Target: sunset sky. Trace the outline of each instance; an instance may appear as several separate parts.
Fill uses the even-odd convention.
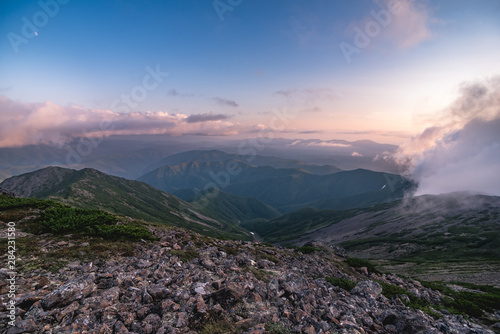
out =
[[[108,134],[136,134],[199,135],[245,137],[266,129],[276,131],[279,137],[359,140],[366,139],[399,145],[432,124],[459,96],[464,82],[487,80],[500,73],[500,0],[391,1],[297,0],[191,0],[131,1],[61,0],[23,1],[0,1],[0,147],[57,142],[100,128]],[[284,126],[275,127],[276,112],[288,115]],[[114,123],[114,127],[103,129],[102,121]]]

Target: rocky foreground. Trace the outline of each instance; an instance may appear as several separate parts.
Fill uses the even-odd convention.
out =
[[[179,229],[154,231],[162,240],[138,243],[132,256],[119,256],[94,262],[74,261],[55,272],[37,268],[18,275],[16,298],[18,312],[14,327],[8,325],[6,302],[8,273],[3,268],[0,272],[0,284],[2,300],[0,332],[7,333],[287,333],[494,333],[458,315],[442,314],[437,320],[423,312],[405,306],[400,298],[389,299],[382,295],[382,286],[375,281],[393,284],[404,288],[423,300],[438,302],[441,297],[440,293],[423,287],[418,281],[402,279],[394,275],[368,273],[367,268],[354,269],[348,266],[339,251],[322,245],[315,245],[316,249],[312,254],[257,243],[219,240],[205,237]],[[68,242],[40,240],[40,256],[52,248],[72,248],[71,237]],[[326,281],[325,277],[346,278],[358,284],[349,292]]]

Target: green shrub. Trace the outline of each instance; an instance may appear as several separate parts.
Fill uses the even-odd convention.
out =
[[[407,290],[401,287],[383,282],[377,281],[382,287],[382,294],[386,297],[390,299],[401,296],[401,295],[405,295],[409,298],[409,302],[402,300],[405,305],[414,309],[429,310],[430,303],[417,297]]]
[[[311,246],[303,246],[301,247],[297,247],[296,250],[303,253],[304,254],[309,254],[317,251],[321,251],[323,249]]]
[[[110,214],[100,210],[94,210],[78,209],[65,206],[59,206],[57,207],[51,207],[45,210],[41,215],[40,223],[44,232],[49,232],[57,234],[66,233],[81,233],[85,235],[101,237],[108,239],[121,239],[138,240],[140,239],[151,240],[155,239],[149,230],[141,226],[136,226],[132,224],[117,224],[117,218]]]
[[[53,201],[49,200],[43,200],[27,198],[18,198],[0,195],[0,210],[5,210],[23,208],[31,208],[44,209],[50,207],[61,207],[62,205]]]
[[[271,323],[266,323],[265,326],[266,331],[271,334],[292,334],[292,333],[291,329],[279,322],[273,322]]]
[[[356,285],[357,284],[353,281],[348,279],[341,278],[329,277],[330,278],[326,278],[326,281],[333,285],[341,288],[347,291],[349,291],[353,289]]]
[[[42,213],[41,218],[41,224],[45,231],[55,233],[78,232],[86,232],[86,234],[93,235],[97,234],[99,227],[103,225],[114,225],[117,221],[116,217],[99,210],[92,210],[78,209],[67,207],[58,207],[56,208],[49,208]]]
[[[375,273],[379,273],[379,272],[372,263],[367,260],[358,258],[349,257],[347,260],[347,263],[352,267],[357,268],[366,267],[369,272]]]
[[[189,262],[195,258],[198,258],[199,256],[198,252],[197,252],[193,250],[172,250],[170,254],[175,255],[179,257],[181,261],[185,262]]]
[[[454,284],[460,285],[470,289],[478,290],[483,292],[460,291],[459,292],[452,289],[442,282],[429,282],[421,281],[422,285],[428,288],[439,291],[445,295],[443,299],[444,307],[453,313],[467,315],[474,317],[481,317],[484,311],[492,313],[493,312],[500,309],[500,289],[491,286],[481,285],[477,285],[469,283],[459,282],[454,282]]]
[[[456,310],[460,313],[464,313],[470,316],[474,317],[478,317],[482,316],[483,312],[479,306],[475,303],[466,299],[462,296],[459,296],[461,295],[455,297],[453,301],[444,304],[446,306],[452,310]],[[452,312],[455,313],[457,312]]]

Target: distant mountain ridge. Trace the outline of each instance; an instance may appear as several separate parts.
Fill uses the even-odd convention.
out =
[[[189,155],[181,154],[170,160],[170,164],[176,163],[185,158],[199,158],[206,161],[190,161],[182,162],[176,165],[166,165],[158,168],[142,176],[138,180],[145,182],[159,189],[175,194],[186,200],[192,200],[193,194],[216,187],[229,194],[257,199],[273,207],[282,213],[289,212],[308,206],[323,208],[335,208],[340,209],[367,206],[390,201],[402,198],[404,191],[411,187],[411,183],[398,175],[359,169],[351,171],[339,171],[331,174],[319,175],[310,173],[302,169],[288,168],[277,168],[270,166],[256,166],[237,159],[217,160],[231,156],[219,151],[198,151],[196,155]]]
[[[145,169],[145,173],[150,172],[158,168],[165,166],[173,166],[191,162],[196,162],[200,163],[209,162],[215,162],[233,160],[237,160],[249,165],[258,167],[263,166],[267,166],[277,168],[290,168],[303,170],[312,174],[316,174],[321,175],[330,174],[341,171],[341,169],[335,166],[329,165],[313,165],[300,160],[286,159],[273,156],[251,155],[243,155],[228,153],[218,150],[193,150],[191,151],[183,152],[168,156],[156,162]]]

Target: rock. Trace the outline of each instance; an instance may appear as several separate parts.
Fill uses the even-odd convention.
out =
[[[264,324],[260,324],[253,327],[247,331],[244,332],[244,334],[264,334],[266,332]]]
[[[147,290],[150,296],[152,297],[154,301],[160,301],[166,298],[171,294],[170,290],[163,285],[159,284],[155,284],[148,287]]]
[[[494,332],[460,316],[443,313],[443,317],[436,321],[421,311],[406,307],[398,298],[388,299],[381,294],[382,288],[375,280],[402,287],[418,298],[432,304],[440,302],[440,293],[424,287],[416,281],[403,279],[395,275],[370,273],[370,280],[362,280],[349,292],[331,284],[322,277],[334,277],[357,281],[362,277],[367,277],[366,272],[344,271],[338,251],[322,244],[312,244],[322,250],[309,255],[282,248],[274,248],[247,242],[201,239],[198,235],[176,229],[155,231],[162,241],[136,242],[134,255],[125,257],[117,254],[105,261],[101,260],[90,263],[90,259],[73,262],[55,273],[42,269],[28,270],[17,277],[18,288],[16,301],[18,306],[17,327],[8,328],[9,333],[119,333],[192,334],[219,330],[223,332],[266,333],[270,332],[367,334],[394,333],[420,333],[424,334],[451,333],[489,334]],[[2,326],[6,319],[7,271],[0,269],[0,321],[0,333],[8,330]],[[170,253],[169,247],[196,251],[199,255],[198,259],[186,263]],[[43,243],[50,250],[57,246],[48,234]],[[265,324],[275,324],[275,329],[266,331]],[[500,322],[500,312],[490,316]]]
[[[47,310],[51,309],[55,307],[59,307],[68,305],[74,301],[79,300],[91,294],[97,290],[97,286],[94,282],[95,278],[95,274],[91,273],[86,275],[82,277],[77,278],[65,284],[59,288],[54,291],[50,293],[41,300],[41,306]]]
[[[242,330],[247,330],[253,326],[255,322],[253,319],[247,318],[248,319],[244,319],[237,322],[235,324],[236,327]]]
[[[19,307],[23,309],[28,309],[37,301],[42,299],[43,298],[36,293],[34,292],[30,292],[22,295],[16,298],[15,299],[17,307]]]
[[[125,326],[121,321],[117,321],[114,326],[114,333],[127,334],[129,333],[128,329]]]
[[[242,286],[236,283],[229,283],[223,288],[217,291],[210,295],[210,298],[217,302],[221,305],[232,305],[238,301],[243,297],[245,292]]]
[[[370,296],[373,298],[377,298],[382,292],[382,287],[379,283],[369,280],[364,280],[366,281],[359,282],[351,291],[352,294],[355,294],[363,296]]]
[[[185,312],[181,312],[177,314],[179,315],[178,316],[176,326],[178,328],[180,328],[188,326],[188,314]]]
[[[210,291],[208,287],[209,285],[209,283],[207,282],[201,283],[197,282],[199,283],[193,283],[193,285],[191,287],[191,293],[194,294],[207,295],[209,292]]]
[[[148,329],[149,330],[144,332],[149,333],[156,333],[156,332],[160,327],[162,323],[162,321],[160,317],[156,314],[149,314],[143,321],[143,322]]]

